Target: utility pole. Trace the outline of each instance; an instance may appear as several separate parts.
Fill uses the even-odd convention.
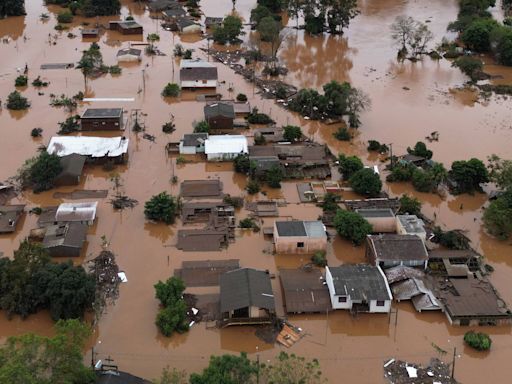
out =
[[[95,353],[94,346],[92,347],[91,356],[91,368],[94,368],[95,364],[94,359]]]
[[[390,151],[391,167],[392,169],[393,167],[393,152],[392,147],[393,143],[389,143]]]
[[[143,88],[144,93],[145,91],[145,68],[143,68],[142,70],[142,74]]]
[[[452,367],[451,378],[454,379],[455,364],[456,358],[456,347],[454,347],[452,363]]]

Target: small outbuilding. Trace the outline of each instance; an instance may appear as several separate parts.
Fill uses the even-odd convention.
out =
[[[325,251],[327,247],[327,236],[325,227],[321,221],[275,221],[274,226],[273,235],[274,239],[275,249],[277,253],[294,254],[311,254],[318,251]]]
[[[87,225],[79,222],[68,222],[46,227],[46,232],[43,241],[43,247],[47,249],[51,257],[79,257],[87,235]]]
[[[391,307],[392,294],[385,276],[380,267],[363,264],[351,265],[348,264],[337,267],[326,267],[326,280],[330,295],[333,309],[347,309],[353,312],[388,313]]]
[[[98,202],[85,202],[81,203],[64,203],[60,204],[56,212],[55,217],[55,222],[76,222],[85,224],[92,225],[96,217],[96,214]]]
[[[421,238],[425,243],[427,234],[423,220],[419,219],[416,215],[396,215],[396,233],[401,234],[415,235]]]
[[[201,31],[201,26],[193,20],[189,18],[185,17],[180,17],[175,19],[174,23],[177,31],[178,31],[183,34],[189,34],[200,33]]]
[[[56,177],[54,182],[56,186],[67,186],[76,185],[80,184],[81,177],[85,163],[86,157],[78,154],[69,154],[71,155],[64,156],[60,158],[60,162],[62,170],[58,176]]]
[[[172,7],[162,11],[162,15],[163,17],[166,21],[170,21],[187,16],[187,12],[183,7],[178,4],[177,6],[172,6]]]
[[[207,138],[205,142],[205,153],[207,156],[208,161],[231,161],[240,154],[248,153],[248,145],[247,138],[242,135],[214,135]]]
[[[141,61],[141,55],[142,51],[139,49],[129,48],[125,48],[118,51],[116,57],[118,62],[134,62]]]
[[[132,20],[133,21],[110,21],[109,24],[109,29],[111,30],[115,30],[125,35],[143,34],[143,29],[142,25],[141,25],[136,22]]]
[[[373,265],[377,265],[384,269],[393,267],[398,265],[402,265],[410,267],[419,267],[426,270],[428,260],[428,255],[427,250],[423,241],[420,237],[413,235],[383,234],[377,235],[368,235],[366,243],[366,256],[369,262]]]
[[[372,233],[394,233],[396,230],[396,221],[395,216],[392,210],[388,208],[382,209],[372,209],[356,209],[356,212],[362,216],[365,219],[372,225]]]
[[[216,88],[218,80],[218,71],[216,66],[207,62],[199,60],[181,60],[180,67],[180,84],[181,88]]]
[[[82,28],[81,33],[82,38],[97,38],[99,35],[99,29],[83,29]]]
[[[17,223],[23,214],[25,205],[0,205],[0,234],[11,233],[15,232]]]
[[[237,269],[220,275],[220,301],[223,324],[228,325],[257,324],[270,323],[275,315],[275,303],[269,274],[267,272],[248,268]]]
[[[82,131],[92,131],[115,130],[121,130],[124,128],[123,123],[123,108],[90,108],[85,110],[80,119]]]
[[[204,110],[204,114],[205,120],[208,124],[211,129],[232,129],[235,116],[235,112],[233,104],[229,103],[219,102],[214,103],[205,105]]]
[[[185,134],[179,144],[179,154],[190,154],[205,153],[205,142],[208,137],[208,133],[193,133],[189,134]]]
[[[205,19],[205,27],[208,29],[217,27],[222,25],[223,21],[223,18],[221,17],[208,17],[208,15]]]

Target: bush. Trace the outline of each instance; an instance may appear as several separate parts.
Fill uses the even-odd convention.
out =
[[[338,157],[339,166],[339,170],[345,180],[347,180],[355,173],[360,170],[364,168],[362,161],[356,156],[345,156],[344,154],[340,154]]]
[[[247,154],[239,154],[234,160],[234,165],[235,171],[239,173],[248,174],[251,169],[251,163],[249,159],[249,155]]]
[[[31,131],[31,137],[37,138],[35,137],[41,137],[42,135],[43,129],[41,128],[33,128]]]
[[[246,102],[248,99],[246,95],[241,93],[240,93],[236,96],[236,100],[240,102]]]
[[[57,15],[57,19],[58,23],[62,23],[66,24],[67,23],[71,23],[73,19],[73,14],[69,11],[66,10],[61,12]]]
[[[405,194],[400,197],[399,202],[400,200],[400,207],[398,213],[401,214],[406,214],[415,215],[417,216],[421,214],[421,202],[416,198]]]
[[[184,51],[183,58],[187,60],[193,59],[192,58],[192,50],[190,49],[188,49]]]
[[[178,209],[178,203],[175,198],[164,191],[157,195],[154,195],[150,200],[145,203],[145,207],[144,212],[146,218],[150,220],[159,221],[165,222],[166,224],[170,224],[174,223],[177,213]]]
[[[367,150],[370,151],[379,151],[381,146],[380,142],[379,142],[375,140],[369,140]]]
[[[260,185],[258,181],[253,179],[250,179],[246,187],[247,192],[252,195],[255,194],[257,194],[260,190]]]
[[[174,55],[174,56],[178,57],[182,57],[184,53],[184,49],[182,45],[180,44],[176,44],[173,51]]]
[[[290,141],[291,142],[299,140],[302,138],[302,132],[301,128],[297,126],[288,125],[283,127],[284,131],[283,136],[286,141]]]
[[[423,157],[426,159],[431,159],[433,155],[432,151],[427,149],[426,144],[420,141],[415,144],[414,148],[407,147],[407,151],[408,153],[416,156]]]
[[[28,102],[27,98],[23,97],[18,91],[14,91],[8,95],[7,104],[7,108],[11,110],[22,110],[26,109],[30,107],[30,103]]]
[[[492,340],[487,334],[479,332],[469,331],[464,334],[464,342],[474,349],[481,351],[485,351],[491,349]]]
[[[201,121],[194,125],[194,132],[197,133],[209,133],[210,129],[208,122],[204,120]]]
[[[36,193],[53,188],[55,180],[62,170],[60,159],[57,155],[51,154],[45,151],[43,151],[36,157],[27,160],[18,172],[18,180],[23,188],[32,187]]]
[[[20,87],[27,86],[28,82],[28,77],[24,75],[19,75],[15,80],[15,85],[16,87]]]
[[[461,56],[455,60],[451,65],[458,68],[473,81],[479,80],[479,76],[482,72],[483,67],[483,63],[480,59],[469,56]]]
[[[163,308],[159,310],[157,317],[155,322],[160,331],[164,336],[169,337],[175,332],[181,333],[185,332],[189,329],[187,317],[187,307],[183,297],[183,293],[185,289],[185,285],[181,279],[176,277],[170,277],[165,283],[161,281],[154,285],[156,298],[159,299]]]
[[[333,135],[337,140],[344,141],[350,141],[352,137],[349,131],[346,127],[340,127]]]
[[[232,196],[228,194],[226,194],[223,199],[223,202],[232,206],[235,208],[242,208],[244,204],[244,198],[242,197]]]
[[[59,122],[60,129],[57,134],[66,134],[78,131],[80,130],[80,118],[79,114],[74,116],[69,117],[63,122]]]
[[[274,165],[266,172],[265,177],[266,183],[272,188],[281,188],[281,184],[280,184],[284,176],[283,171],[280,166]]]
[[[247,121],[251,124],[271,124],[275,122],[267,115],[263,113],[259,113],[258,109],[255,107],[249,115],[247,119]]]
[[[512,190],[507,190],[494,201],[492,201],[488,207],[484,210],[483,220],[486,230],[492,235],[504,240],[509,238],[512,233]]]
[[[174,83],[168,83],[164,88],[161,94],[164,97],[175,97],[179,96],[180,90],[180,88],[178,84]]]
[[[391,173],[386,176],[386,181],[391,182],[400,182],[409,181],[412,179],[413,173],[416,168],[413,164],[397,164],[391,169]]]
[[[370,197],[378,196],[380,192],[382,187],[382,183],[380,179],[379,175],[374,172],[373,169],[367,168],[363,168],[355,173],[351,176],[349,181],[354,191],[359,194]]]
[[[323,267],[327,266],[327,260],[325,251],[317,251],[311,258],[312,263],[315,265],[319,267]]]
[[[322,204],[321,205],[322,209],[324,213],[331,213],[336,212],[339,208],[337,202],[339,200],[339,196],[335,194],[329,192],[324,195]]]
[[[352,241],[354,244],[358,245],[362,244],[368,234],[372,233],[372,225],[359,214],[355,212],[343,210],[338,210],[335,215],[333,224],[337,232],[340,236]]]
[[[239,226],[240,228],[247,229],[253,229],[254,232],[258,232],[260,229],[260,228],[257,224],[254,218],[249,217],[241,220],[240,219]]]
[[[40,79],[40,76],[38,76],[32,83],[33,86],[36,87],[46,87],[50,84],[47,82],[45,82]]]

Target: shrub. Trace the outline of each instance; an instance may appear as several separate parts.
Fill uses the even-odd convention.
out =
[[[159,310],[155,323],[164,336],[169,337],[175,332],[182,333],[187,331],[189,327],[186,315],[187,313],[187,307],[183,297],[183,293],[185,289],[185,285],[181,279],[176,277],[170,277],[165,283],[161,281],[154,285],[156,298],[159,299],[163,308]]]
[[[19,171],[18,176],[20,183],[23,187],[32,187],[36,193],[53,188],[55,179],[59,175],[62,170],[60,159],[57,155],[51,154],[45,151],[43,151],[37,156],[26,161]]]
[[[239,226],[240,228],[247,229],[253,229],[254,232],[258,232],[260,229],[260,228],[257,224],[254,218],[249,217],[241,220],[240,219]]]
[[[396,182],[411,181],[413,173],[416,168],[413,164],[397,164],[391,169],[391,173],[386,176],[386,181],[391,182]]]
[[[243,207],[244,203],[244,201],[243,197],[232,196],[228,194],[226,194],[223,199],[223,202],[233,206],[235,208],[239,208]]]
[[[43,129],[41,128],[33,128],[31,131],[31,136],[35,138],[38,137],[42,136]]]
[[[363,168],[355,173],[351,176],[349,181],[354,191],[359,194],[366,196],[373,197],[378,196],[380,192],[382,187],[382,183],[380,179],[379,175],[374,172],[373,169],[367,168]]]
[[[358,245],[362,244],[368,234],[372,233],[372,228],[371,224],[356,212],[348,211],[339,209],[336,213],[333,224],[337,232],[340,236],[352,241],[354,244]]]
[[[472,82],[473,81],[479,80],[479,74],[481,74],[483,67],[483,62],[479,59],[474,57],[468,56],[461,56],[455,60],[452,64],[452,66],[459,68],[464,74],[471,78]]]
[[[302,132],[301,128],[297,126],[288,125],[283,127],[284,131],[283,136],[286,141],[289,141],[291,142],[302,139]]]
[[[405,194],[400,197],[399,202],[400,200],[400,207],[398,212],[401,214],[406,214],[415,215],[417,216],[421,214],[421,202],[416,198]]]
[[[38,76],[32,83],[33,86],[36,87],[45,87],[50,83],[42,81],[40,78],[40,76]]]
[[[352,137],[349,131],[346,127],[340,127],[333,135],[337,140],[344,141],[350,141]]]
[[[27,98],[23,97],[18,91],[13,91],[8,95],[7,104],[7,108],[11,110],[22,110],[26,109],[30,107],[30,103],[28,102]]]
[[[188,49],[184,51],[183,58],[188,60],[191,59],[192,59],[192,50],[190,49]]]
[[[474,349],[481,351],[489,350],[491,348],[492,340],[487,334],[479,332],[469,331],[464,334],[464,342]]]
[[[312,263],[315,265],[319,267],[323,267],[327,266],[327,260],[325,251],[317,251],[311,258]]]
[[[236,96],[236,100],[240,102],[246,102],[248,99],[246,95],[241,93],[240,93]]]
[[[201,121],[194,125],[194,132],[197,133],[209,133],[210,129],[208,122],[204,120]]]
[[[180,44],[176,44],[173,51],[174,55],[174,56],[178,57],[182,57],[184,53],[184,49],[182,45]]]
[[[15,80],[15,86],[18,87],[22,87],[27,85],[28,83],[28,77],[24,75],[19,75]]]
[[[249,115],[247,119],[250,124],[271,124],[275,122],[267,115],[263,113],[259,113],[258,109],[255,107]]]
[[[356,156],[345,156],[344,154],[340,154],[338,157],[339,166],[339,170],[342,174],[344,179],[347,180],[355,173],[360,170],[364,168],[362,161]]]
[[[73,14],[69,11],[66,10],[61,12],[57,15],[57,19],[58,23],[62,23],[66,24],[67,23],[71,23],[73,19]]]
[[[246,187],[247,192],[252,195],[255,194],[257,194],[260,190],[260,185],[258,181],[253,179],[250,179]]]
[[[512,233],[512,190],[507,190],[494,201],[492,201],[488,207],[484,210],[483,220],[486,230],[492,235],[504,240],[509,238]]]
[[[159,221],[165,222],[166,224],[170,224],[174,223],[177,213],[178,209],[178,203],[175,198],[164,191],[157,195],[154,195],[150,200],[145,203],[144,213],[146,218],[150,220]]]
[[[414,148],[411,149],[409,146],[406,151],[410,154],[428,159],[431,159],[433,155],[432,151],[427,149],[426,144],[420,141],[415,144]]]
[[[60,134],[65,134],[75,132],[80,130],[80,118],[79,114],[74,116],[69,117],[63,122],[59,122],[60,130],[57,132]]]
[[[164,88],[161,94],[162,94],[163,97],[175,97],[179,96],[180,90],[180,88],[178,84],[174,83],[168,83]]]
[[[265,179],[268,185],[272,188],[281,188],[281,184],[280,184],[284,176],[283,171],[280,166],[274,165],[266,172],[265,177]]]

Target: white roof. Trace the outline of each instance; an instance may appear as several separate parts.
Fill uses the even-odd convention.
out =
[[[248,147],[247,138],[242,135],[216,135],[210,136],[205,141],[205,154],[228,153],[248,153]]]
[[[212,64],[208,62],[200,60],[184,60],[182,59],[180,63],[180,68],[215,68],[215,65]]]
[[[122,137],[105,138],[101,137],[77,136],[55,136],[51,138],[46,151],[51,154],[55,154],[61,157],[73,154],[95,157],[102,157],[106,156],[111,157],[117,157],[127,152],[129,139]]]
[[[86,221],[94,221],[96,213],[98,202],[85,202],[81,203],[64,203],[60,204],[57,210],[55,220],[58,221],[77,221],[81,222]]]

